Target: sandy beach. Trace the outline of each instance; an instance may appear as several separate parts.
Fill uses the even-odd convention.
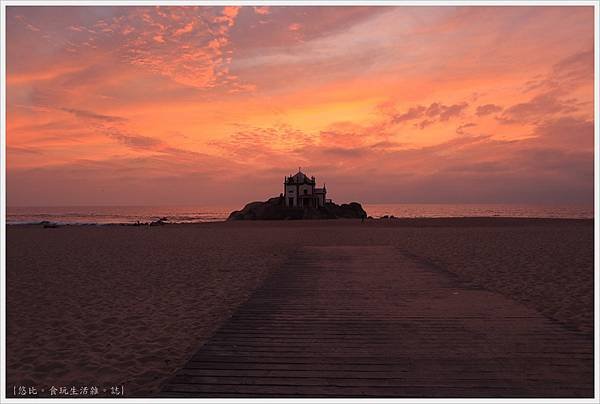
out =
[[[471,218],[464,219],[359,220],[236,222],[148,227],[120,226],[66,226],[55,228],[36,226],[8,226],[7,234],[7,385],[67,386],[76,385],[124,385],[127,397],[155,395],[165,381],[174,374],[254,290],[301,246],[368,245],[392,246],[401,253],[442,270],[476,286],[510,297],[571,329],[591,336],[593,329],[594,232],[592,220]]]

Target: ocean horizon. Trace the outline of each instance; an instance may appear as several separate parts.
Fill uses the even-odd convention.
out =
[[[139,222],[143,223],[165,218],[171,223],[200,223],[225,221],[232,211],[241,209],[241,206],[223,206],[65,206],[7,207],[6,223],[10,225],[21,224],[37,224],[43,222],[77,225],[104,224],[127,224]],[[487,217],[546,218],[581,219],[594,219],[594,206],[576,205],[505,204],[397,204],[362,204],[368,215],[374,218],[389,216],[400,218]]]

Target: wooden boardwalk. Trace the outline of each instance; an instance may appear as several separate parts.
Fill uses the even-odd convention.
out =
[[[444,272],[416,262],[389,246],[340,246],[336,247],[305,247],[287,264],[266,281],[163,388],[162,397],[593,397],[593,339],[562,327],[533,310],[499,294],[466,286]]]

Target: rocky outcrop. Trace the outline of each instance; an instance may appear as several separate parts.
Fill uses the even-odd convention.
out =
[[[339,205],[330,202],[319,208],[294,208],[285,206],[283,197],[275,197],[263,202],[252,202],[247,204],[242,210],[232,212],[229,216],[228,220],[300,220],[349,218],[353,218],[357,219],[366,218],[367,214],[359,203],[355,202]]]

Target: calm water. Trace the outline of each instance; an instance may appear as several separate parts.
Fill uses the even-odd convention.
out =
[[[377,218],[386,215],[392,215],[396,217],[407,217],[411,218],[424,217],[518,217],[541,218],[594,218],[594,213],[593,206],[567,205],[535,205],[513,204],[376,204],[366,204],[363,206],[369,215]]]
[[[187,207],[179,206],[147,207],[131,206],[98,207],[89,206],[85,207],[8,207],[7,224],[36,223],[44,221],[61,224],[98,224],[146,222],[165,217],[171,222],[182,223],[192,223],[222,221],[226,219],[231,211],[241,208],[239,206],[223,207]],[[369,215],[377,218],[387,215],[412,218],[423,217],[524,217],[549,218],[594,218],[593,207],[569,205],[529,205],[485,204],[364,204],[363,206]]]

